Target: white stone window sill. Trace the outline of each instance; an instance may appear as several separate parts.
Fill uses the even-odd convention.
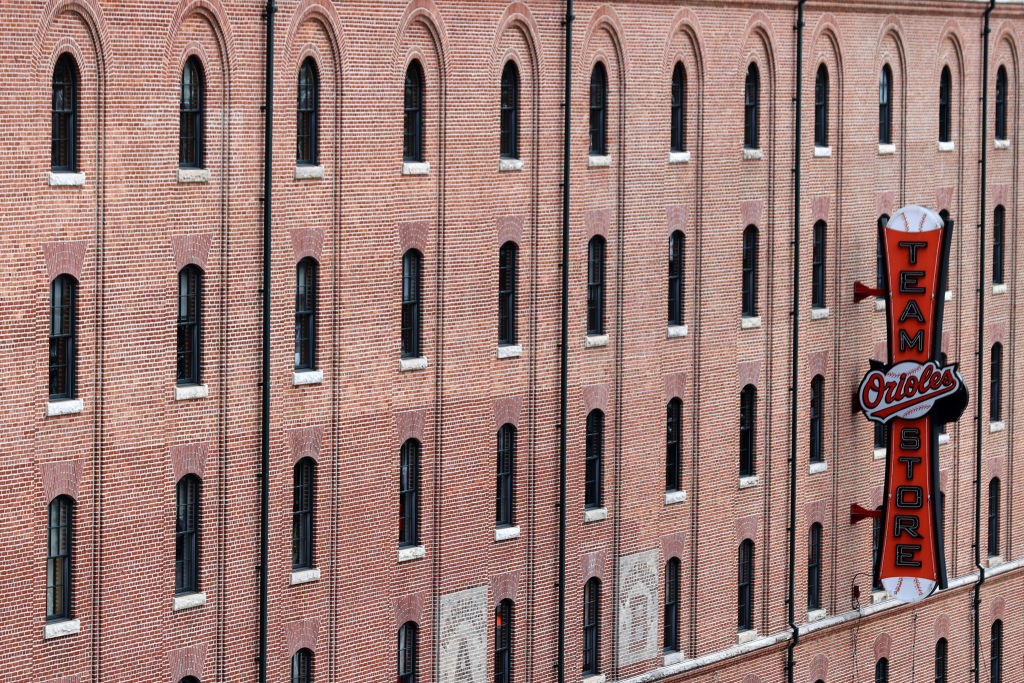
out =
[[[198,592],[174,596],[173,611],[179,611],[206,605],[206,594],[201,592]]]
[[[584,522],[586,523],[604,520],[608,517],[608,511],[606,507],[600,507],[596,508],[585,509]]]
[[[323,370],[303,370],[293,372],[293,385],[297,386],[323,383]]]
[[[46,405],[46,413],[47,417],[59,416],[73,414],[82,413],[84,409],[84,404],[82,399],[62,399],[60,400],[48,401]]]
[[[814,474],[824,472],[828,470],[828,463],[823,461],[824,462],[813,462],[809,464],[809,474]]]
[[[321,577],[320,568],[310,568],[308,569],[294,570],[291,572],[289,581],[291,585],[295,585],[318,581]]]
[[[299,164],[295,166],[294,175],[294,180],[303,180],[322,179],[324,176],[324,167],[321,165],[315,165]]]
[[[873,448],[873,459],[878,460],[884,459],[887,453],[887,449],[883,447],[878,448]]]
[[[67,619],[44,624],[44,639],[49,639],[78,634],[81,629],[80,619]]]
[[[520,357],[522,354],[522,345],[498,345],[496,353],[496,359],[502,359]]]
[[[594,168],[603,167],[609,167],[612,163],[612,159],[610,155],[596,155],[592,154],[588,156],[588,167]]]
[[[521,533],[521,528],[518,526],[511,526],[499,527],[494,530],[494,540],[497,542],[518,538]]]
[[[683,164],[691,162],[691,155],[689,151],[669,151],[668,163],[673,164]]]
[[[997,567],[1002,564],[1003,564],[1004,560],[1002,556],[998,555],[994,555],[987,558],[987,565],[989,569]]]
[[[743,151],[743,157],[742,157],[744,161],[755,161],[762,160],[764,156],[762,149],[756,149],[744,148]]]
[[[812,308],[810,312],[810,320],[821,320],[829,318],[830,314],[830,308]]]
[[[995,139],[994,142],[995,149],[1007,149],[1010,147],[1010,143],[1009,139]]]
[[[604,334],[602,335],[587,335],[585,341],[585,347],[588,348],[601,347],[608,346],[610,339],[608,334]]]
[[[1004,430],[1006,425],[1001,421],[989,422],[989,432],[991,433],[1000,432]]]
[[[876,297],[874,303],[874,309],[877,311],[884,311],[886,307],[886,302],[884,297]]]
[[[605,683],[606,679],[605,674],[597,674],[595,675],[584,676],[581,680],[581,683]]]
[[[664,498],[664,504],[667,505],[676,504],[685,502],[687,498],[687,494],[685,490],[678,490],[676,491],[670,491],[665,493]]]
[[[687,336],[688,332],[688,325],[668,325],[666,331],[666,338],[678,338]]]
[[[940,433],[938,436],[938,445],[944,445],[950,443],[950,435],[947,433]]]
[[[399,562],[405,562],[423,558],[425,555],[425,547],[423,545],[399,547],[397,557]]]
[[[758,636],[758,632],[754,629],[746,629],[738,632],[737,637],[737,644],[743,644],[755,640]]]
[[[872,603],[875,604],[886,601],[889,597],[887,591],[883,590],[873,590],[871,595],[872,597]]]
[[[402,175],[425,175],[429,174],[430,168],[430,162],[416,162],[404,161],[402,165]]]
[[[422,357],[408,358],[404,358],[400,359],[399,370],[403,372],[408,371],[422,370],[428,368],[428,358],[420,356]]]
[[[761,316],[750,317],[745,316],[741,318],[741,329],[760,329],[762,325]]]
[[[524,163],[522,159],[512,158],[499,158],[498,168],[499,172],[521,171],[524,167]]]
[[[671,652],[663,655],[663,666],[669,666],[683,662],[686,658],[684,652]]]
[[[78,172],[51,172],[48,173],[48,181],[50,186],[57,187],[69,187],[84,186],[85,182],[85,174]]]
[[[744,489],[754,487],[759,485],[759,475],[755,474],[756,475],[741,476],[739,479],[739,489]]]
[[[951,290],[947,290],[944,295],[944,301],[951,301],[952,299],[952,292]]]
[[[824,147],[815,145],[813,155],[817,158],[826,158],[832,156],[832,150],[831,146],[824,146]]]
[[[896,148],[895,144],[878,144],[878,155],[894,155],[896,152]]]
[[[1007,285],[1004,283],[999,283],[997,284],[993,284],[992,289],[992,293],[996,295],[1003,294],[1007,293]]]
[[[180,183],[208,183],[211,177],[209,169],[193,168],[179,168],[177,172],[177,181]]]
[[[938,152],[951,152],[955,151],[955,141],[938,141]]]
[[[826,609],[822,608],[816,610],[808,611],[807,616],[807,622],[812,622],[817,621],[826,617]]]
[[[208,385],[202,384],[194,384],[190,385],[181,385],[175,386],[175,400],[179,401],[206,398],[209,394],[209,390]]]

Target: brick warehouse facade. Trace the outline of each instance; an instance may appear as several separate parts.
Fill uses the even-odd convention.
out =
[[[267,678],[286,682],[296,652],[312,651],[315,680],[379,681],[395,676],[400,626],[418,624],[418,681],[482,681],[493,678],[494,612],[504,599],[514,603],[514,680],[555,680],[557,618],[560,256],[564,2],[466,0],[280,1],[276,19]],[[0,672],[4,681],[107,681],[256,680],[258,605],[264,28],[259,1],[8,0],[0,5],[3,89],[0,93],[0,326],[5,512],[0,518]],[[584,585],[600,579],[597,666],[607,680],[781,681],[785,678],[793,195],[794,1],[590,2],[576,2],[572,106],[565,679],[575,681],[584,667]],[[1017,280],[1021,100],[1024,5],[1000,2],[991,16],[989,129],[981,134],[982,2],[964,0],[811,2],[806,7],[804,82],[798,444],[796,681],[870,680],[883,657],[893,682],[932,677],[936,641],[947,638],[949,681],[969,681],[973,649],[974,419],[984,420],[982,475],[1002,481],[998,557],[980,593],[981,677],[989,680],[991,625],[1001,620],[1003,681],[1024,680],[1020,499],[1015,495]],[[908,607],[871,592],[872,522],[849,524],[849,505],[880,505],[885,464],[873,451],[872,426],[849,405],[870,358],[884,358],[885,313],[852,297],[853,281],[875,282],[875,219],[911,202],[949,211],[955,226],[943,346],[973,389],[991,363],[976,357],[979,283],[986,291],[983,340],[1003,344],[1003,409],[997,423],[975,399],[939,451],[950,589]],[[50,283],[63,274],[77,280],[77,402],[47,400]],[[179,271],[191,264],[203,272],[201,388],[175,386],[175,312]],[[67,52],[78,67],[78,172],[50,174],[51,90],[55,64]],[[73,501],[71,605],[65,620],[47,620],[47,508],[62,495]],[[193,55],[203,65],[206,131],[203,169],[180,169],[175,159],[181,72]],[[298,376],[293,362],[296,264],[309,256],[319,267],[318,371]],[[197,590],[176,596],[176,484],[189,474],[201,482]],[[307,56],[319,68],[319,172],[295,166],[296,82]],[[292,572],[293,468],[307,457],[315,462],[313,569]],[[410,248],[422,253],[423,362],[401,362],[402,259]],[[978,269],[981,145],[988,145],[987,226],[997,205],[1005,208],[1005,287]],[[400,449],[409,438],[421,443],[419,545],[399,547]],[[518,244],[518,355],[497,344],[498,248]],[[403,82],[414,58],[424,73],[424,166],[403,165]],[[508,59],[520,71],[520,164],[499,164],[499,82]],[[516,427],[514,526],[495,527],[495,434],[506,423]],[[597,234],[607,241],[606,343],[587,331],[588,243]],[[598,408],[604,415],[604,505],[584,509],[586,416]],[[686,235],[685,322],[666,333],[666,249],[675,230]],[[596,62],[606,66],[609,93],[606,159],[588,158],[588,84]],[[748,224],[759,229],[757,321],[740,315],[743,233]],[[665,493],[665,404],[681,399],[682,490]],[[661,654],[665,567],[680,561],[679,653]],[[679,61],[687,72],[686,154],[669,156],[671,74]],[[760,154],[744,153],[744,78],[751,61],[761,72]],[[739,479],[740,391],[755,386],[755,476]],[[737,631],[737,550],[753,540],[752,629]],[[828,68],[830,157],[813,149],[814,79],[820,63]],[[815,522],[822,528],[821,610],[806,614],[808,531]],[[811,306],[812,225],[827,223],[825,310]],[[893,148],[878,146],[877,84],[884,63],[893,74]],[[823,377],[823,464],[808,465],[811,381]],[[952,72],[951,145],[936,145],[940,72]],[[998,66],[1008,72],[1006,145],[995,141],[993,113]]]

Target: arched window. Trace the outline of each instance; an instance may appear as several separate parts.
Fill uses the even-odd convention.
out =
[[[686,73],[682,62],[677,62],[674,68],[672,78],[671,105],[671,151],[676,152],[686,151]]]
[[[408,249],[403,256],[401,337],[401,352],[403,358],[416,358],[421,356],[421,283],[422,255],[417,249]]]
[[[889,667],[888,658],[882,657],[876,662],[875,671],[875,683],[888,683],[889,679]]]
[[[583,622],[583,675],[595,675],[600,673],[599,648],[600,644],[599,635],[600,593],[601,585],[599,578],[593,577],[586,582],[584,589]]]
[[[817,375],[811,380],[810,397],[810,462],[815,463],[824,462],[824,456],[823,437],[824,433],[823,420],[824,379],[822,375]]]
[[[753,476],[756,472],[756,451],[755,432],[756,410],[756,388],[749,383],[741,390],[740,412],[739,465],[740,477]]]
[[[176,544],[175,567],[175,589],[177,594],[184,594],[198,592],[199,564],[200,547],[199,542],[200,516],[200,480],[195,474],[188,474],[179,480],[176,487]]]
[[[991,683],[1002,683],[1002,655],[1003,645],[1002,641],[1003,629],[1003,625],[1001,620],[995,620],[991,627],[990,650],[990,679]]]
[[[78,112],[78,70],[74,59],[70,54],[65,52],[58,59],[54,68],[52,80],[51,141],[51,170],[57,172],[77,172]]]
[[[318,266],[316,260],[311,257],[306,257],[297,264],[296,279],[295,324],[295,370],[316,370],[317,305],[318,293]]]
[[[821,606],[821,585],[822,563],[822,525],[818,523],[813,523],[810,528],[808,544],[808,578],[807,582],[808,598],[808,610],[818,610]]]
[[[879,85],[879,144],[892,144],[892,109],[893,81],[891,67],[886,63],[881,70]]]
[[[1001,65],[998,69],[996,78],[995,91],[995,137],[999,140],[1008,140],[1007,121],[1007,99],[1008,91],[1007,72],[1005,66]]]
[[[605,259],[606,245],[605,240],[601,235],[596,235],[590,239],[588,247],[588,290],[587,313],[588,335],[604,335],[605,283]]]
[[[680,231],[674,231],[670,237],[669,251],[668,284],[668,326],[682,326],[685,322],[685,260],[686,252],[685,235]]]
[[[516,437],[516,428],[511,424],[505,424],[497,431],[497,450],[496,467],[497,471],[496,494],[496,525],[500,527],[514,525],[514,484]]]
[[[679,598],[680,562],[678,558],[672,558],[666,563],[665,576],[665,583],[663,629],[663,652],[668,653],[679,651]]]
[[[495,611],[494,660],[494,683],[511,683],[513,679],[512,655],[513,649],[513,604],[511,600],[505,599],[500,602]]]
[[[1001,407],[1002,399],[1002,363],[1003,351],[1002,344],[998,342],[992,345],[991,356],[991,380],[990,403],[990,422],[1000,422],[1002,419]]]
[[[813,225],[812,273],[812,308],[826,309],[826,233],[827,227],[825,221],[819,220]]]
[[[742,271],[742,316],[747,317],[757,317],[758,246],[758,229],[753,225],[748,225],[744,231],[743,236]]]
[[[947,683],[948,655],[948,642],[946,638],[941,638],[936,642],[935,649],[934,676],[935,683]]]
[[[588,415],[586,421],[585,487],[585,507],[589,509],[602,507],[603,494],[603,414],[601,410],[594,409]]]
[[[590,83],[590,112],[589,117],[590,155],[605,155],[607,151],[607,74],[603,62],[596,62],[593,68]]]
[[[400,496],[399,540],[400,546],[415,546],[419,544],[419,480],[420,442],[414,439],[408,439],[402,446],[400,452]]]
[[[196,678],[192,676],[187,676],[183,678],[177,683],[200,683],[200,681]]]
[[[398,637],[397,678],[398,683],[416,683],[418,672],[418,650],[417,646],[418,632],[418,627],[416,623],[408,621],[399,628]]]
[[[752,540],[746,539],[741,544],[739,548],[738,577],[738,631],[753,630],[754,573],[754,544]]]
[[[178,273],[178,304],[176,349],[177,367],[177,385],[200,384],[201,357],[202,273],[196,265],[188,265]]]
[[[292,570],[313,568],[314,564],[314,529],[315,477],[315,461],[307,457],[299,461],[293,469],[293,514],[292,537]]]
[[[291,683],[313,683],[313,654],[308,648],[302,648],[293,655],[291,662]]]
[[[759,71],[756,63],[752,62],[748,65],[745,81],[744,147],[748,149],[757,149],[759,145],[759,108],[760,82]]]
[[[942,70],[940,78],[939,97],[939,142],[951,142],[951,110],[952,80],[950,70],[948,66],[944,66]]]
[[[187,168],[203,168],[205,109],[205,80],[202,66],[197,56],[193,55],[187,60],[182,72],[181,83],[179,144],[179,166]]]
[[[997,205],[994,210],[992,244],[992,256],[993,260],[992,269],[992,279],[993,285],[1004,284],[1005,222],[1005,209],[1003,205]]]
[[[518,268],[518,247],[515,242],[509,241],[501,246],[499,253],[499,318],[498,341],[499,345],[515,345],[517,341],[517,290]]]
[[[404,123],[403,156],[405,162],[423,162],[423,136],[424,122],[423,101],[424,79],[423,71],[419,61],[414,59],[408,65],[405,78],[404,101]]]
[[[998,556],[1000,551],[999,547],[1000,535],[1000,478],[991,478],[988,489],[988,512],[987,543],[988,549],[987,553],[989,557]]]
[[[884,521],[881,516],[882,506],[877,506],[876,511],[880,514],[872,519],[872,591],[878,591],[883,589],[883,585],[881,581],[880,571],[881,548],[883,539]]]
[[[815,115],[814,144],[818,147],[828,147],[828,70],[825,64],[820,64],[817,70],[815,82]]]
[[[667,405],[666,434],[666,491],[676,491],[681,490],[681,451],[682,403],[679,398],[672,398]]]
[[[53,498],[48,507],[47,553],[46,614],[47,621],[70,619],[72,615],[72,528],[74,503],[70,497],[63,495]]]
[[[300,67],[298,76],[296,129],[297,149],[296,163],[300,165],[316,165],[318,161],[319,121],[319,78],[316,63],[312,57],[307,57]]]
[[[519,159],[519,74],[518,69],[514,61],[508,60],[504,66],[501,78],[500,121],[500,155],[502,158]]]
[[[54,279],[51,283],[49,351],[49,400],[73,399],[76,393],[77,347],[77,282],[71,275],[63,274]]]

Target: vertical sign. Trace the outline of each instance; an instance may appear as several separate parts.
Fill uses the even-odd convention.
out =
[[[941,424],[958,419],[967,405],[967,389],[956,364],[940,365],[942,318],[952,228],[935,212],[915,205],[899,209],[879,232],[883,245],[888,336],[888,364],[874,363],[860,384],[859,401],[866,418],[886,426],[887,457],[882,540],[878,571],[883,585],[892,596],[904,602],[914,602],[930,595],[937,587],[946,587],[946,577],[942,533],[942,512],[939,499],[938,436]]]

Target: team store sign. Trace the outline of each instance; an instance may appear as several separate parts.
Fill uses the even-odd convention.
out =
[[[895,599],[913,603],[931,594],[938,587],[947,587],[939,494],[938,439],[941,424],[958,419],[967,406],[967,388],[956,364],[943,365],[939,362],[944,298],[946,288],[951,228],[934,212],[918,205],[900,208],[880,231],[885,262],[886,283],[882,287],[885,294],[888,328],[888,364],[875,361],[861,383],[858,395],[860,406],[866,418],[885,425],[887,450],[885,494],[882,513],[884,524],[878,570],[883,586]]]

